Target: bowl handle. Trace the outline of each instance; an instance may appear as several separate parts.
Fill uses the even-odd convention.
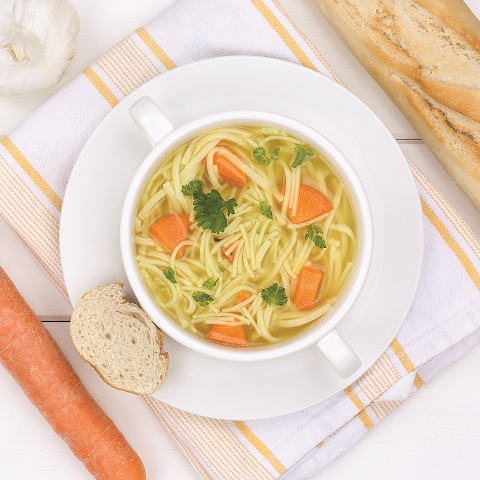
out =
[[[359,369],[362,364],[360,359],[348,343],[342,337],[337,330],[333,330],[319,341],[316,345],[322,352],[332,366],[341,377],[347,378],[355,373]]]
[[[129,112],[131,116],[137,125],[144,134],[150,144],[154,146],[169,133],[174,130],[173,126],[159,107],[149,96],[144,96],[131,105]]]

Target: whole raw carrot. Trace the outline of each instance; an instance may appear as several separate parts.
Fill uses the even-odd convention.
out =
[[[53,338],[29,307],[2,268],[0,268],[0,362],[6,368],[23,390],[30,400],[50,424],[54,431],[65,441],[72,451],[85,465],[95,478],[102,480],[141,480],[146,478],[144,466],[141,460],[115,425],[90,395]]]

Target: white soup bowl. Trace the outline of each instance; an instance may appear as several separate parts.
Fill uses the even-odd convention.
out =
[[[132,288],[140,304],[151,318],[163,332],[186,347],[206,355],[232,361],[261,361],[284,356],[308,347],[319,348],[341,377],[348,377],[361,367],[360,359],[341,336],[336,328],[356,301],[364,285],[370,265],[373,251],[373,228],[370,207],[363,187],[356,173],[347,159],[328,139],[311,127],[289,117],[263,111],[243,110],[227,111],[200,118],[176,128],[170,122],[155,103],[148,97],[143,97],[130,107],[130,113],[153,147],[139,168],[131,182],[126,196],[122,213],[120,237],[122,257],[126,273]],[[185,330],[168,316],[154,301],[142,279],[135,259],[133,223],[138,202],[145,185],[153,172],[175,147],[200,133],[219,126],[240,124],[273,126],[280,128],[296,136],[319,151],[328,161],[345,185],[353,204],[358,230],[358,244],[353,268],[346,286],[333,307],[323,318],[289,340],[266,346],[246,348],[229,347],[210,342]]]

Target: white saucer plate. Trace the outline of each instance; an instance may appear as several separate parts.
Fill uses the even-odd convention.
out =
[[[226,419],[256,419],[277,416],[300,410],[323,400],[346,387],[367,370],[389,345],[404,320],[414,296],[420,274],[423,251],[423,228],[420,202],[411,172],[396,141],[375,114],[350,92],[333,81],[309,69],[287,62],[268,58],[239,56],[210,59],[177,68],[144,84],[112,110],[93,133],[81,153],[70,178],[63,204],[60,234],[61,259],[68,293],[74,303],[89,289],[112,282],[124,282],[129,296],[133,298],[122,264],[119,235],[120,216],[126,191],[135,171],[151,149],[128,114],[129,107],[143,95],[148,95],[157,103],[175,126],[212,113],[235,109],[264,110],[292,117],[316,129],[336,145],[351,163],[362,181],[371,206],[374,225],[374,253],[366,284],[354,306],[337,328],[362,360],[362,368],[347,379],[340,378],[315,346],[287,357],[263,362],[245,363],[219,360],[188,350],[168,337],[164,343],[171,360],[167,381],[153,396],[169,405],[198,415]]]

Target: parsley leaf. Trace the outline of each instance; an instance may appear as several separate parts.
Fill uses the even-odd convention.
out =
[[[203,180],[197,179],[190,181],[189,183],[182,186],[181,190],[184,196],[192,196],[197,192],[202,191],[203,186],[202,181]]]
[[[307,232],[305,235],[305,239],[311,239],[317,247],[323,249],[327,247],[324,238],[322,237],[323,231],[321,228],[316,225],[309,225],[307,228]]]
[[[268,287],[261,290],[261,295],[263,300],[267,303],[271,305],[283,306],[287,303],[288,299],[286,293],[285,288],[280,286],[275,282],[275,283]]]
[[[269,204],[265,201],[260,201],[259,203],[260,213],[270,219],[273,219],[273,214],[272,209]]]
[[[163,269],[163,273],[164,275],[171,283],[175,284],[177,283],[174,270],[170,267],[167,267]]]
[[[258,147],[253,150],[252,154],[257,162],[257,163],[268,166],[272,161],[275,163],[279,161],[278,156],[279,151],[280,153],[280,147],[275,148],[271,153],[270,156],[267,156],[265,148],[261,147]]]
[[[200,306],[205,307],[207,306],[214,300],[213,297],[203,292],[197,291],[196,291],[192,293],[192,297]]]
[[[213,277],[209,277],[208,279],[204,281],[202,286],[205,288],[210,289],[212,289],[217,285],[218,279],[216,280],[215,281]]]
[[[314,155],[314,151],[309,147],[304,148],[296,146],[294,149],[295,153],[295,158],[292,165],[292,169],[300,166],[308,161],[310,157]]]
[[[238,205],[234,198],[225,201],[221,195],[217,190],[214,189],[206,194],[202,191],[197,191],[193,193],[194,202],[193,203],[196,214],[195,218],[197,222],[197,224],[205,229],[210,229],[215,233],[220,233],[224,231],[227,225],[227,216],[235,213],[234,207]],[[224,209],[227,211],[225,216]]]

